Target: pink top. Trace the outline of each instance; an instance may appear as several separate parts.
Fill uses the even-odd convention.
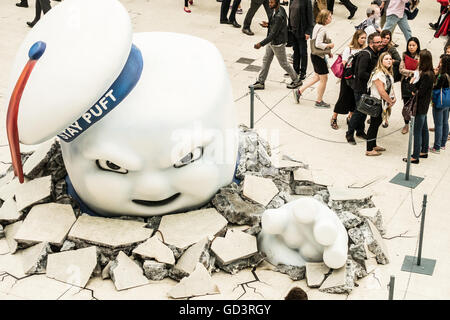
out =
[[[387,16],[391,15],[395,15],[399,18],[402,18],[404,14],[405,6],[405,4],[409,2],[409,0],[390,0],[389,6],[388,6],[386,14]]]

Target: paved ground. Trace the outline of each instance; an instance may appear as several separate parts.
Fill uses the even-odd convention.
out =
[[[238,284],[255,279],[250,271],[243,271],[233,277],[220,272],[213,277],[223,293],[217,296],[208,296],[207,299],[236,299],[244,293],[241,299],[282,299],[292,286],[299,285],[307,291],[310,299],[386,299],[388,295],[387,285],[392,274],[396,277],[395,299],[450,299],[450,280],[446,270],[450,263],[450,234],[447,229],[450,224],[450,200],[448,188],[450,181],[450,150],[444,151],[439,155],[432,154],[418,166],[413,166],[412,174],[426,179],[414,190],[389,183],[390,179],[406,168],[402,160],[407,151],[407,137],[398,131],[403,126],[400,102],[394,107],[389,129],[380,128],[378,144],[388,149],[381,157],[365,158],[365,143],[349,146],[345,141],[345,118],[339,118],[340,130],[332,130],[329,125],[331,110],[314,109],[315,88],[309,89],[300,105],[294,103],[291,91],[285,88],[284,73],[275,61],[272,65],[265,90],[257,92],[262,101],[256,99],[255,108],[256,130],[267,134],[279,154],[287,154],[332,177],[336,185],[347,186],[354,182],[379,177],[378,181],[367,187],[374,193],[373,200],[382,211],[387,231],[387,238],[404,234],[411,237],[397,237],[387,241],[392,262],[387,266],[379,266],[375,272],[362,280],[350,295],[331,295],[308,289],[304,281],[293,282],[287,276],[259,268],[257,274],[262,283],[251,284],[261,295],[247,288],[246,292],[240,287],[233,291]],[[218,24],[220,4],[213,0],[196,0],[190,15],[183,12],[181,0],[152,1],[148,0],[121,0],[130,13],[135,32],[152,31],[167,31],[185,33],[201,37],[213,42],[220,50],[226,63],[233,87],[235,100],[249,92],[247,86],[255,81],[257,73],[245,64],[237,62],[240,58],[254,59],[250,66],[261,66],[264,50],[253,50],[253,44],[265,37],[265,31],[256,23],[266,19],[263,8],[258,12],[252,25],[255,36],[249,37],[233,27]],[[91,299],[93,295],[100,299],[166,299],[165,292],[176,283],[168,279],[139,288],[116,292],[110,280],[91,279],[86,290],[81,290],[39,275],[16,281],[11,277],[0,277],[0,299],[32,298],[55,299]],[[34,6],[27,9],[14,7],[15,0],[0,1],[0,102],[0,122],[3,133],[8,99],[5,95],[11,64],[17,49],[28,30],[25,21],[30,21],[34,14]],[[412,207],[419,213],[424,193],[428,195],[428,202],[423,257],[438,260],[433,276],[402,272],[401,267],[405,255],[416,255],[420,220],[414,217]],[[446,39],[434,39],[432,30],[428,29],[428,22],[435,21],[438,14],[438,5],[432,0],[421,2],[419,15],[411,24],[413,34],[422,40],[422,47],[432,51],[436,64]],[[360,8],[352,22],[346,19],[348,13],[342,5],[336,4],[334,19],[331,26],[331,37],[336,45],[333,53],[339,53],[349,41],[354,31],[353,26],[362,21],[368,0],[353,0]],[[8,251],[4,240],[0,240],[0,272],[15,270],[18,262]],[[249,97],[245,96],[236,103],[240,123],[249,123]],[[331,73],[324,100],[334,104],[338,96],[339,84]],[[399,45],[400,53],[405,47],[405,40],[398,29],[393,38]],[[8,148],[0,148],[0,161],[10,161]],[[244,0],[242,4],[245,14],[251,2]],[[6,144],[6,134],[1,133],[0,144]],[[400,86],[395,84],[396,95],[400,98]],[[245,15],[237,15],[237,20],[242,23]],[[433,126],[430,110],[429,126]]]

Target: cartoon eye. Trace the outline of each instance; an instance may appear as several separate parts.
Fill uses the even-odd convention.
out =
[[[203,153],[203,147],[197,147],[191,152],[185,156],[180,160],[176,162],[173,166],[176,168],[180,168],[189,164],[197,160],[202,157]]]
[[[117,165],[107,160],[96,160],[96,163],[100,170],[109,171],[122,174],[127,174],[128,172],[128,170]]]

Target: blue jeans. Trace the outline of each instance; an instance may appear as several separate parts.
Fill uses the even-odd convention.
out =
[[[384,26],[383,30],[388,30],[392,32],[393,34],[396,25],[398,24],[398,25],[403,33],[406,40],[407,42],[411,37],[411,30],[409,25],[408,22],[406,14],[404,14],[402,18],[400,18],[393,14],[386,17],[386,22]]]
[[[447,137],[449,132],[449,126],[448,122],[449,116],[449,108],[440,109],[433,107],[432,110],[435,128],[435,136],[433,149],[434,148],[439,151],[441,147],[445,147],[447,141]]]
[[[427,121],[427,114],[418,114],[415,118],[414,126],[413,130],[414,138],[414,144],[412,158],[419,159],[420,153],[428,153],[429,145],[429,135]]]

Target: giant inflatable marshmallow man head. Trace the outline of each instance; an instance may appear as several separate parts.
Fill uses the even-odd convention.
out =
[[[172,33],[144,33],[132,34],[130,19],[124,7],[117,0],[66,0],[48,12],[29,33],[23,42],[15,59],[10,84],[11,97],[7,120],[8,134],[16,176],[23,180],[20,158],[19,141],[25,144],[37,144],[58,135],[61,141],[63,157],[70,181],[78,197],[93,211],[103,215],[124,215],[151,216],[183,211],[203,205],[222,187],[232,182],[235,169],[238,143],[231,87],[223,60],[217,48],[207,41],[191,36]]]

